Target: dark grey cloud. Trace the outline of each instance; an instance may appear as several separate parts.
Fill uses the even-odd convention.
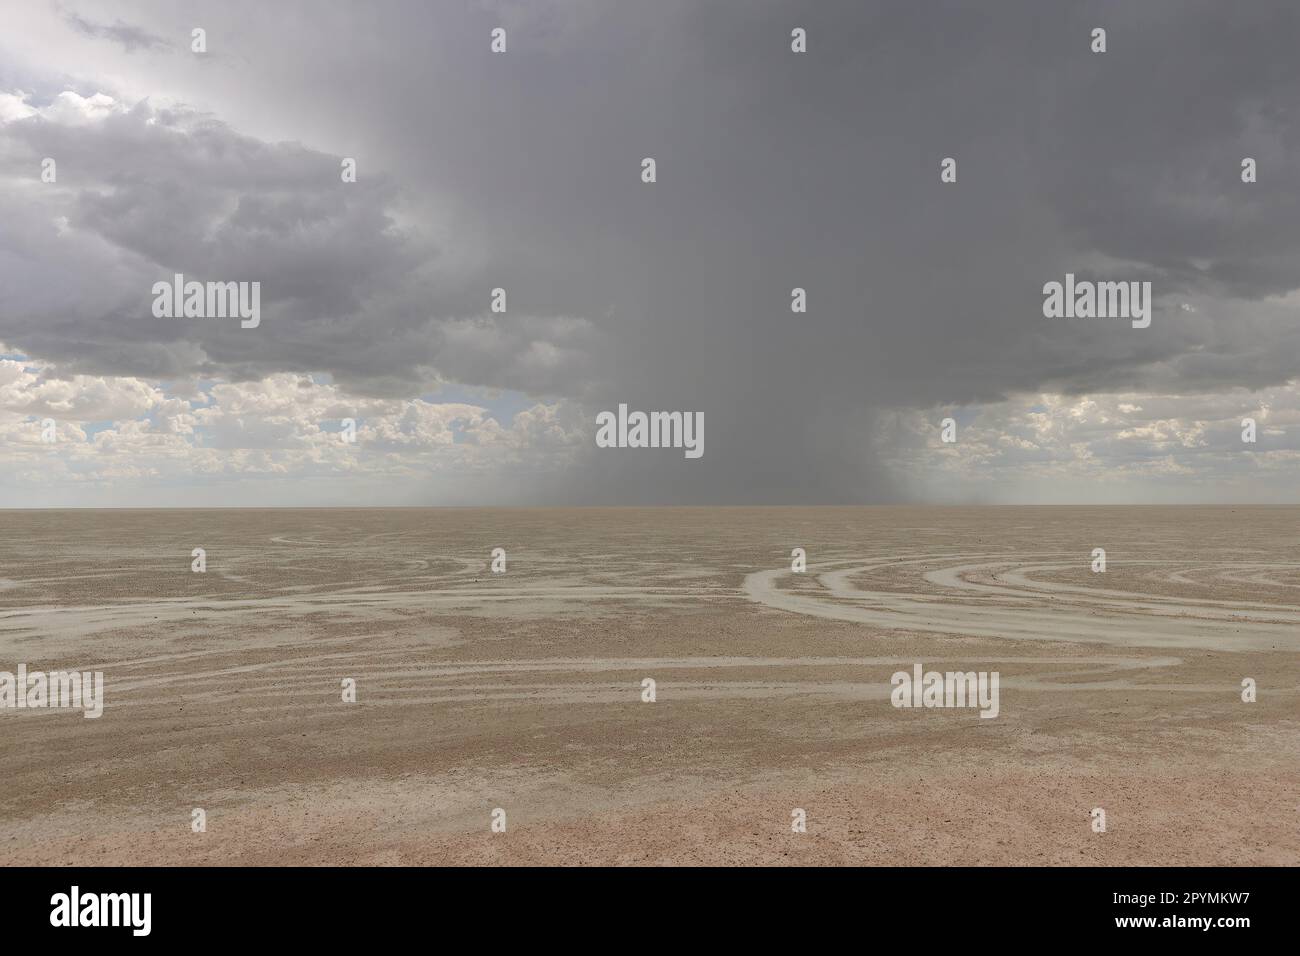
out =
[[[704,411],[707,454],[697,462],[666,453],[593,452],[578,472],[520,496],[583,501],[864,501],[900,493],[874,459],[872,419],[882,409],[997,400],[1020,391],[1261,387],[1293,378],[1298,326],[1292,308],[1273,298],[1300,286],[1296,103],[1300,103],[1300,8],[1289,2],[1000,3],[539,3],[533,4],[387,3],[358,8],[333,4],[197,5],[194,14],[249,75],[212,76],[226,98],[239,92],[346,134],[347,144],[264,142],[212,118],[141,105],[94,128],[53,128],[33,118],[3,128],[6,156],[64,155],[63,211],[80,238],[60,257],[45,207],[4,200],[23,234],[23,277],[58,283],[87,254],[114,294],[9,295],[0,338],[81,370],[250,377],[278,370],[321,371],[375,394],[416,394],[435,379],[579,398],[594,411],[617,405]],[[139,300],[139,280],[169,270],[264,280],[266,321],[257,335],[157,323]],[[1094,278],[1151,280],[1158,300],[1153,327],[1043,319],[1041,286],[1069,271]],[[337,160],[360,144],[361,182],[341,188]],[[488,292],[501,285],[510,293],[507,317],[487,314]],[[489,53],[488,32],[500,24],[510,31],[506,55]],[[790,313],[791,287],[808,289],[809,314]],[[1259,183],[1240,183],[1241,157],[1259,160]],[[958,184],[939,183],[939,161],[957,158]],[[809,53],[789,52],[793,26],[808,29]],[[643,156],[658,160],[658,183],[638,181]],[[1107,29],[1108,53],[1089,51],[1089,30]]]
[[[64,14],[67,23],[78,33],[92,38],[109,40],[121,45],[126,52],[163,50],[172,46],[168,41],[137,26],[118,20],[110,24],[97,23],[69,11]]]
[[[47,154],[61,163],[58,183],[44,185],[50,196],[11,197],[8,217],[24,226],[11,234],[13,282],[0,326],[0,338],[77,371],[169,377],[196,374],[256,377],[283,370],[324,371],[364,391],[414,394],[439,374],[476,384],[563,393],[565,364],[580,356],[582,324],[507,314],[482,337],[450,307],[458,300],[436,285],[437,246],[402,229],[389,214],[401,201],[391,180],[374,173],[346,185],[340,179],[340,159],[290,143],[265,143],[237,133],[218,120],[186,110],[161,110],[143,102],[94,124],[69,127],[34,115],[5,127],[12,157],[34,171]],[[253,333],[236,324],[157,319],[152,313],[152,284],[178,273],[189,279],[261,282],[263,325]],[[476,303],[461,295],[466,315],[487,304],[486,290],[478,290]],[[52,219],[62,216],[71,232],[58,236]]]

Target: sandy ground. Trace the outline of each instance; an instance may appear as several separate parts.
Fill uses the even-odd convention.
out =
[[[101,719],[53,710],[0,710],[0,864],[645,864],[1300,864],[1300,508],[825,509],[353,510],[0,512],[0,670],[103,670],[108,687]],[[921,662],[927,669],[1000,672],[1000,715],[982,720],[976,710],[891,707],[890,674]],[[488,572],[491,548],[507,550],[506,574]],[[807,549],[807,573],[789,572],[793,547]],[[1107,549],[1106,574],[1089,570],[1094,547]],[[207,573],[190,571],[194,547],[207,549]],[[1258,701],[1240,700],[1245,677],[1258,681]],[[342,701],[342,679],[356,679],[358,702]],[[806,810],[807,833],[791,832],[793,809]],[[192,832],[192,809],[206,810],[207,832]],[[1106,810],[1106,833],[1092,832],[1091,810]],[[494,808],[506,811],[505,833],[490,831]],[[641,701],[645,677],[656,681],[656,702]]]

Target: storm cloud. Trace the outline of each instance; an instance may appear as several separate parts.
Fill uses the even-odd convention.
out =
[[[215,430],[213,381],[247,389],[295,376],[381,407],[397,455],[401,420],[451,388],[512,395],[555,428],[502,424],[516,451],[536,445],[547,464],[521,481],[502,471],[492,494],[516,502],[830,503],[888,501],[913,496],[927,467],[949,484],[929,496],[960,500],[977,464],[953,470],[916,433],[944,409],[986,407],[978,442],[1036,443],[1023,418],[1095,393],[1187,414],[1185,437],[1238,413],[1241,389],[1286,398],[1300,342],[1298,132],[1300,11],[1289,2],[999,3],[547,2],[523,3],[182,3],[8,8],[0,52],[0,343],[39,366],[32,383],[123,377],[171,402],[199,392]],[[602,451],[576,437],[597,411],[618,406],[703,412],[707,452],[698,461],[648,450]],[[189,278],[262,282],[262,326],[157,319],[150,313],[151,284],[179,272]],[[1153,283],[1153,324],[1044,318],[1041,287],[1067,274]],[[1109,439],[1089,433],[1096,453],[1135,463],[1166,455],[1158,434],[1130,421]],[[1070,468],[1076,442],[1052,440],[1010,466],[1049,484]],[[451,402],[458,410],[426,414],[488,434],[483,406]],[[1204,497],[1214,498],[1212,455],[1185,462]],[[269,430],[257,447],[292,446],[301,432]],[[206,29],[209,55],[189,52],[192,28]],[[791,312],[791,288],[807,289],[808,312]],[[57,182],[40,182],[42,157],[57,159]],[[506,313],[488,310],[493,288],[508,291]],[[940,182],[940,160],[956,159],[957,182]],[[491,53],[489,32],[507,30],[507,52]],[[1258,182],[1242,183],[1242,158],[1257,160]],[[807,53],[790,51],[793,28],[807,30]],[[340,182],[343,158],[357,160],[357,182]],[[657,182],[641,182],[642,158],[656,159]],[[1106,29],[1106,53],[1090,49],[1095,27]],[[206,447],[238,445],[228,427]],[[467,473],[462,501],[483,479]]]

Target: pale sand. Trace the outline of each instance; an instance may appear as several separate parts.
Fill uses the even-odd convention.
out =
[[[354,510],[159,512],[0,512],[0,668],[104,670],[108,687],[103,718],[53,711],[0,711],[0,864],[467,863],[1300,864],[1300,508],[826,509]],[[919,661],[936,670],[999,670],[1001,715],[980,720],[977,710],[894,709],[888,678]],[[490,550],[507,549],[507,574],[488,573]],[[790,574],[790,550],[808,549],[808,573]],[[207,549],[208,573],[190,573],[191,548]],[[1092,548],[1107,548],[1107,574],[1089,572]],[[357,679],[359,703],[340,701],[341,678]],[[793,807],[808,811],[808,833],[790,832]],[[207,810],[208,833],[190,831],[191,808]],[[1259,682],[1258,702],[1240,701],[1242,677]],[[493,808],[507,810],[507,833],[488,831]],[[641,703],[641,678],[657,680],[658,701]],[[1107,810],[1107,833],[1091,832],[1091,808]]]

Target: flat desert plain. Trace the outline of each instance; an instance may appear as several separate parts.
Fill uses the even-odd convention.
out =
[[[994,508],[422,509],[0,512],[0,670],[102,670],[106,686],[100,719],[63,709],[0,711],[0,864],[1300,864],[1300,509],[1258,507]],[[1000,673],[1000,712],[891,706],[891,674],[923,668]],[[807,550],[807,573],[791,573],[791,549]],[[506,573],[490,572],[492,549],[505,549]],[[1093,548],[1106,549],[1106,573],[1091,571]],[[206,550],[206,573],[191,571],[193,548]],[[1245,678],[1257,682],[1257,701],[1242,702]],[[806,811],[806,833],[792,831],[794,810]],[[1105,810],[1106,832],[1093,832],[1094,808]],[[343,701],[343,680],[356,681],[356,702]],[[643,702],[643,679],[655,680],[655,701]],[[193,831],[194,809],[206,812],[206,832]],[[505,833],[491,830],[496,809],[505,811]]]

